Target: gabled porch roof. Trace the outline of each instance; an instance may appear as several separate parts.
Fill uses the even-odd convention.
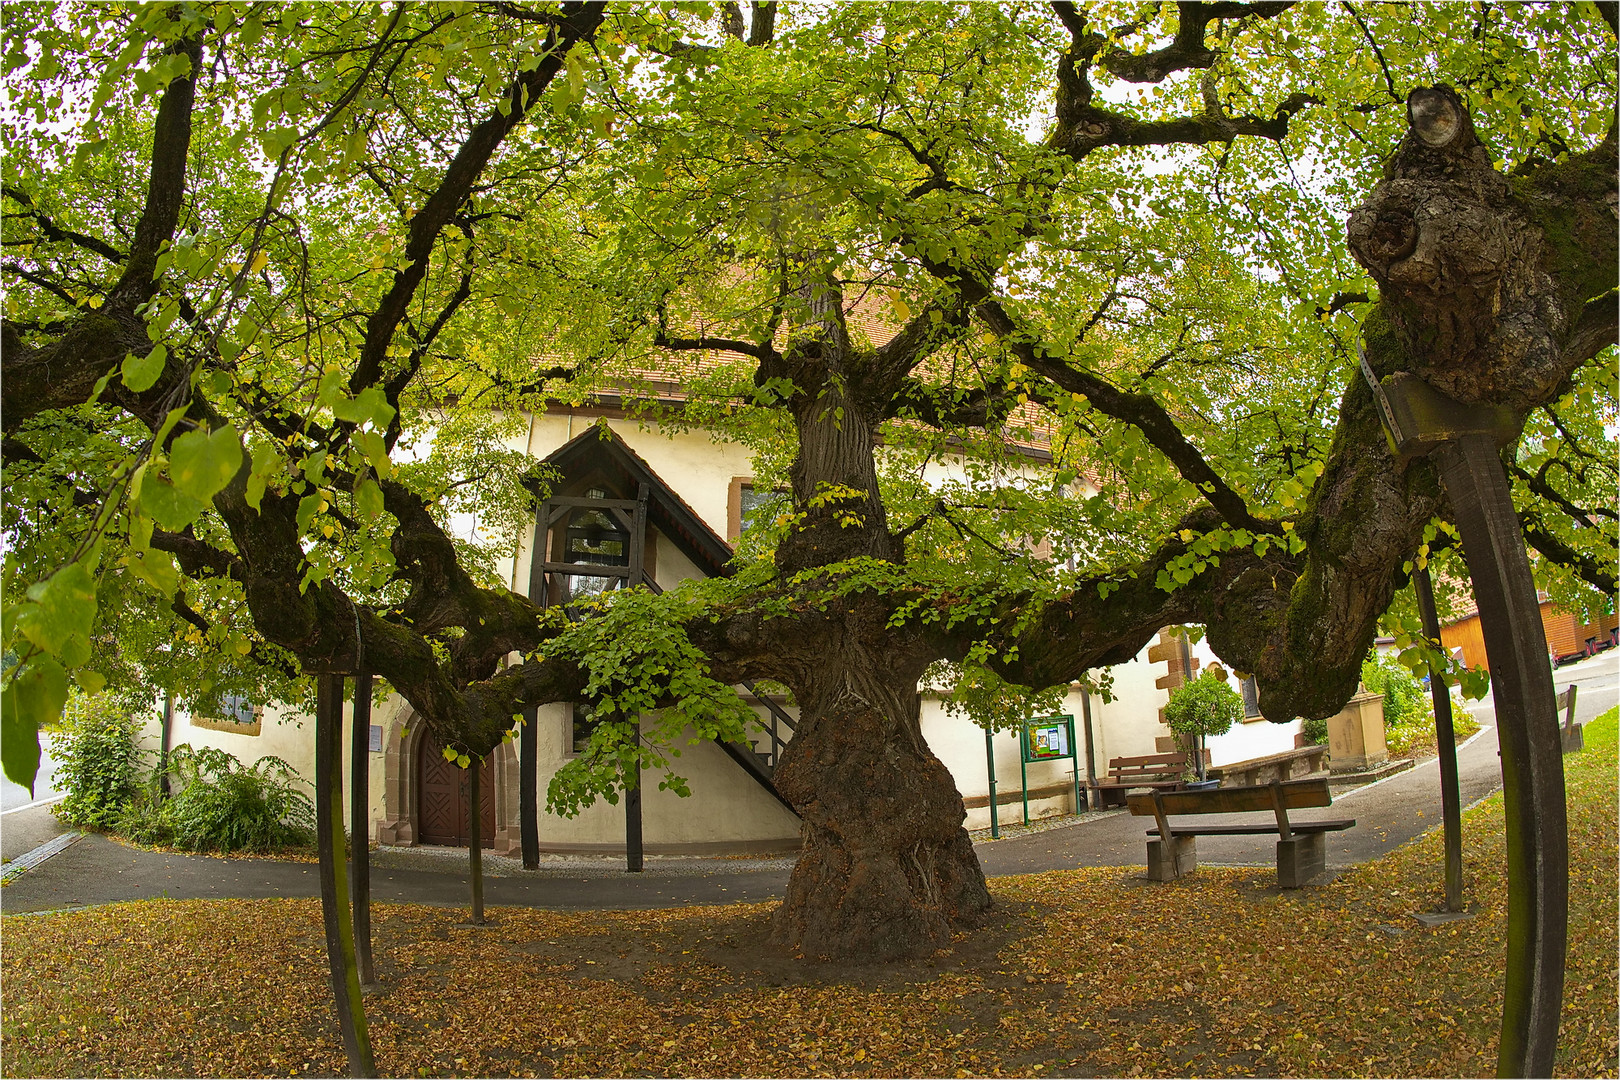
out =
[[[730,576],[736,571],[731,562],[733,550],[650,466],[614,432],[604,426],[593,426],[547,456],[543,461],[555,467],[565,479],[580,477],[594,470],[599,471],[633,497],[643,483],[648,488],[648,518],[707,576]],[[536,488],[537,498],[543,493]]]

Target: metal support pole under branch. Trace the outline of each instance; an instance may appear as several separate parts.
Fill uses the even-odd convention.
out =
[[[1459,778],[1450,694],[1440,670],[1430,666],[1430,686],[1435,718],[1438,764],[1441,783],[1445,878],[1445,912],[1458,914],[1464,910],[1462,895],[1462,845]],[[1429,638],[1433,647],[1441,649],[1440,632],[1429,573],[1426,567],[1414,568],[1413,584],[1425,636]]]
[[[1499,449],[1518,435],[1517,418],[1506,408],[1470,406],[1446,396],[1413,375],[1399,372],[1380,381],[1362,356],[1362,370],[1377,401],[1394,453],[1400,465],[1432,453],[1451,504],[1469,569],[1489,663],[1503,776],[1508,904],[1504,999],[1498,1062],[1499,1076],[1551,1076],[1557,1044],[1567,943],[1568,873],[1567,807],[1554,691],[1539,601]]]

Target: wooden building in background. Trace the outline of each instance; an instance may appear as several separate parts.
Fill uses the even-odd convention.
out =
[[[1612,599],[1605,614],[1593,614],[1583,621],[1582,616],[1555,606],[1544,593],[1540,593],[1540,610],[1551,659],[1555,662],[1591,655],[1616,643],[1616,635],[1620,620]],[[1441,627],[1442,645],[1449,650],[1461,649],[1464,661],[1468,667],[1489,667],[1478,613],[1477,610]]]

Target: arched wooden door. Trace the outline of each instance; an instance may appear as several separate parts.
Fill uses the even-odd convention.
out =
[[[470,771],[444,759],[442,745],[430,731],[424,733],[419,754],[418,805],[419,843],[433,845],[466,846],[470,837]],[[493,847],[495,828],[493,755],[480,764],[481,847]]]

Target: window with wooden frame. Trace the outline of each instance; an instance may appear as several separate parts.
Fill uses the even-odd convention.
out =
[[[253,702],[244,694],[227,694],[221,696],[211,709],[217,715],[207,716],[194,713],[189,719],[190,727],[253,736],[260,735],[262,728],[263,706]]]
[[[728,499],[728,540],[734,543],[745,533],[760,513],[773,514],[783,512],[791,504],[791,494],[787,489],[756,486],[753,477],[740,476],[732,478]]]

